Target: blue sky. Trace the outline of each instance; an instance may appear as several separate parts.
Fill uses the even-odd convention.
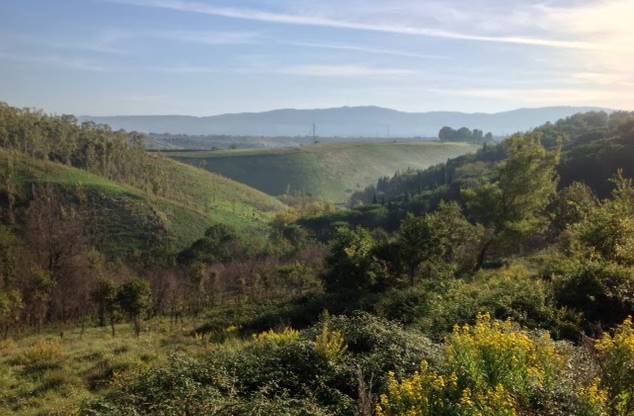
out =
[[[593,105],[634,110],[634,0],[505,0],[292,0],[3,0],[0,4],[0,100],[16,106],[38,107],[50,112],[99,115],[124,114],[183,114],[202,115],[281,108],[312,108],[351,105],[377,105],[409,111],[450,110],[491,112],[516,108],[555,105]]]

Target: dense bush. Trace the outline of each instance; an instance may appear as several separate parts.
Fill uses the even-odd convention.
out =
[[[511,323],[492,320],[488,315],[480,315],[475,325],[457,326],[446,342],[444,363],[440,370],[433,370],[424,362],[419,371],[399,382],[395,375],[391,375],[387,393],[381,396],[377,409],[378,415],[474,415],[507,416],[525,414],[554,414],[553,409],[541,409],[542,396],[556,389],[558,380],[563,370],[566,359],[547,335],[534,336]]]
[[[234,340],[215,347],[197,359],[174,356],[168,365],[161,368],[144,370],[127,378],[116,381],[111,392],[106,398],[86,404],[84,414],[121,415],[143,414],[178,415],[219,414],[253,414],[254,409],[284,410],[274,414],[331,415],[352,415],[356,413],[360,379],[367,381],[374,391],[381,392],[385,387],[385,374],[392,372],[401,376],[409,375],[422,360],[437,361],[436,349],[421,335],[405,331],[396,325],[367,314],[356,314],[352,316],[324,317],[319,324],[302,333],[288,329],[279,332],[267,331],[243,341]]]
[[[631,316],[618,327],[613,336],[605,334],[596,346],[602,370],[601,385],[605,391],[603,403],[608,413],[620,416],[630,416],[634,414],[634,327]]]

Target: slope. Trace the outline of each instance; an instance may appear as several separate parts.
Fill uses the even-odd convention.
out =
[[[250,233],[264,229],[268,221],[276,211],[284,207],[279,201],[249,187],[211,173],[161,157],[155,157],[155,162],[166,174],[163,180],[167,182],[171,193],[160,196],[86,171],[61,164],[30,158],[20,154],[0,150],[0,177],[4,179],[3,190],[11,187],[19,204],[26,206],[32,195],[32,188],[44,185],[49,187],[66,202],[76,207],[97,248],[112,257],[128,256],[138,251],[156,250],[162,247],[182,248],[201,236],[209,225],[219,223],[230,225],[243,233]]]
[[[184,152],[171,152],[167,153],[171,158],[214,172],[241,182],[272,195],[280,195],[286,193],[300,193],[334,202],[345,202],[351,194],[375,182],[377,178],[410,168],[421,169],[443,162],[450,158],[475,151],[475,146],[458,143],[407,142],[405,143],[357,143],[321,144],[290,148],[269,150],[252,150]]]

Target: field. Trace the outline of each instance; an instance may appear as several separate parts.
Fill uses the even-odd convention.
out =
[[[187,334],[196,326],[193,320],[173,326],[165,319],[156,319],[146,323],[140,337],[135,337],[130,324],[116,324],[116,337],[111,336],[110,327],[89,327],[83,330],[78,327],[68,328],[60,338],[61,328],[57,331],[52,328],[45,333],[24,337],[14,341],[10,339],[0,341],[0,415],[20,414],[27,415],[70,415],[76,413],[81,402],[104,392],[112,381],[128,372],[165,362],[169,354],[186,351],[190,353],[204,350],[206,344]]]
[[[50,184],[60,191],[64,197],[81,204],[92,229],[98,236],[100,249],[110,254],[128,254],[133,250],[150,248],[160,238],[168,238],[173,246],[184,247],[199,237],[209,225],[217,223],[230,225],[240,232],[247,233],[263,229],[274,213],[283,208],[283,204],[271,197],[247,186],[196,168],[164,158],[157,158],[156,163],[162,164],[166,174],[163,178],[165,192],[155,193],[112,181],[100,176],[64,165],[16,156],[0,151],[0,172],[11,180],[18,193],[26,198],[32,184]]]
[[[475,151],[477,146],[457,143],[405,142],[403,143],[366,143],[320,144],[292,148],[259,150],[171,152],[167,153],[171,158],[214,172],[243,183],[271,195],[280,195],[288,193],[299,193],[327,200],[331,202],[345,202],[353,192],[361,190],[367,186],[376,183],[377,178],[392,175],[398,170],[402,171],[409,168],[422,169],[440,163],[444,163],[447,159]]]

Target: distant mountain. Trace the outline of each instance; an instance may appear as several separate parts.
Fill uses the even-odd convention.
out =
[[[312,124],[315,123],[318,137],[386,137],[388,133],[392,137],[411,137],[416,136],[435,137],[442,126],[476,128],[499,136],[527,130],[577,113],[603,109],[594,107],[554,107],[528,108],[496,113],[466,113],[441,111],[418,113],[412,113],[372,106],[304,110],[292,109],[282,109],[264,112],[226,114],[204,117],[174,115],[138,116],[108,116],[104,117],[82,116],[79,120],[107,124],[114,129],[123,129],[131,131],[196,135],[212,135],[217,134],[251,136],[306,136],[312,134]]]

